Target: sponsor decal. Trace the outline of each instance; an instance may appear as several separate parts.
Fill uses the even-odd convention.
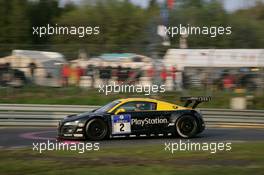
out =
[[[153,118],[137,119],[132,119],[131,124],[134,125],[139,125],[143,126],[148,125],[161,124],[165,124],[169,123],[167,119],[165,118],[161,118],[157,117],[159,118]]]

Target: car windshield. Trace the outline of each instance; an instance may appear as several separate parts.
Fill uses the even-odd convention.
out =
[[[104,106],[101,107],[94,112],[102,113],[100,112],[106,112],[113,108],[115,106],[121,102],[119,100],[115,100],[115,101],[109,103]]]

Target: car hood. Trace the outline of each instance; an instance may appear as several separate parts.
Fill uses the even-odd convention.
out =
[[[76,121],[77,120],[88,119],[94,116],[101,115],[102,115],[102,113],[98,113],[90,111],[88,112],[86,112],[78,114],[69,115],[65,117],[62,121],[63,123],[66,122]]]

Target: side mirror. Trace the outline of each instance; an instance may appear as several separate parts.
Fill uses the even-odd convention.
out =
[[[120,113],[125,112],[125,109],[123,108],[118,109],[115,113],[115,114],[119,114]]]

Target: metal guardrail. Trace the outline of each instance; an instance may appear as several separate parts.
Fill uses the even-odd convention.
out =
[[[99,106],[70,105],[42,105],[20,104],[0,104],[0,126],[56,126],[59,120],[68,115],[73,114],[80,113],[92,110],[99,107]],[[200,109],[204,117],[207,126],[212,127],[245,127],[264,128],[264,110],[241,110],[219,109]]]

